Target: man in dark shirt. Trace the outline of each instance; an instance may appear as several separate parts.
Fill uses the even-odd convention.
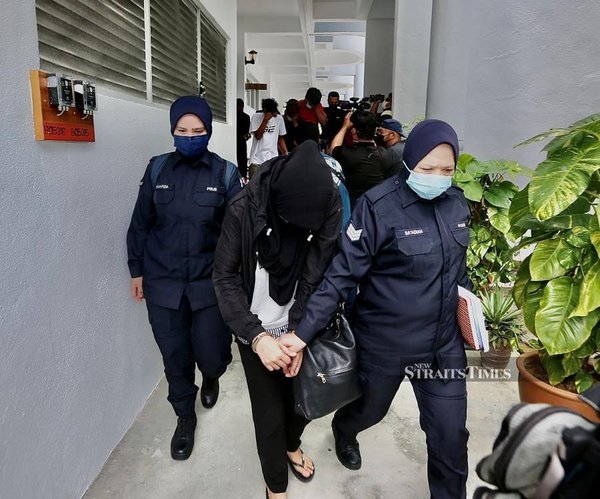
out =
[[[377,122],[376,117],[367,111],[354,111],[346,114],[343,125],[332,141],[330,149],[333,157],[341,164],[353,207],[358,198],[368,190],[400,170],[393,163],[393,159],[390,151],[376,145],[374,139]],[[348,131],[352,136],[353,142],[352,146],[344,145],[344,139]]]
[[[327,100],[328,102],[328,107],[324,109],[327,116],[327,123],[323,128],[322,139],[326,147],[328,147],[331,141],[339,131],[342,126],[345,114],[347,114],[340,108],[339,97],[339,92],[333,91],[328,94]]]
[[[241,176],[246,178],[247,172],[247,163],[248,159],[247,154],[247,141],[250,137],[250,116],[244,112],[244,103],[242,99],[238,97],[237,102],[237,132],[236,136],[237,140],[237,165]]]

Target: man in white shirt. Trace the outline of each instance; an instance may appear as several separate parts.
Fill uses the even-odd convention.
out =
[[[261,164],[270,159],[279,155],[279,150],[283,155],[288,153],[284,138],[286,132],[285,123],[282,116],[279,114],[277,100],[270,98],[262,99],[262,111],[258,111],[251,117],[250,130],[254,138],[250,153],[250,165],[248,173],[250,179]]]

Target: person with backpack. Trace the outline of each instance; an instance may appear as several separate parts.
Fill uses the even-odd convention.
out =
[[[195,402],[198,389],[195,383],[195,365],[202,372],[201,403],[206,409],[215,406],[219,392],[219,379],[231,361],[231,335],[220,314],[211,278],[215,250],[227,204],[242,188],[241,178],[234,164],[209,151],[208,146],[212,133],[212,112],[206,100],[195,96],[182,96],[172,103],[170,110],[171,133],[174,138],[175,151],[152,158],[139,185],[139,192],[127,234],[128,265],[131,277],[131,294],[138,303],[145,300],[154,336],[162,355],[168,386],[168,399],[178,417],[177,427],[171,441],[171,457],[176,460],[186,460],[192,453],[196,423]]]
[[[294,355],[276,340],[279,336],[295,329],[300,320],[305,303],[320,281],[335,252],[342,219],[342,208],[338,186],[334,183],[330,169],[320,154],[316,142],[306,141],[298,146],[287,156],[280,156],[264,163],[241,193],[233,199],[226,214],[216,252],[213,279],[218,300],[224,319],[236,337],[249,391],[257,446],[268,498],[285,499],[288,482],[288,465],[299,480],[310,481],[315,473],[314,463],[300,448],[300,438],[309,420],[295,413],[292,380],[300,366],[302,355]]]

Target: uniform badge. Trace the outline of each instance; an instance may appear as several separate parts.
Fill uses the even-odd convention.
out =
[[[362,232],[363,229],[357,229],[354,227],[352,222],[350,222],[346,231],[346,233],[349,238],[352,242],[355,242],[359,240],[361,236]]]

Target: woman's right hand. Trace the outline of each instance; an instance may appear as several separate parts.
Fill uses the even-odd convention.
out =
[[[131,279],[131,287],[130,285],[132,297],[140,304],[144,298],[143,287],[142,285],[143,277],[138,277]]]
[[[279,370],[287,367],[291,363],[292,358],[297,355],[285,346],[270,336],[267,335],[258,342],[256,346],[256,352],[259,356],[262,363],[269,371]]]

